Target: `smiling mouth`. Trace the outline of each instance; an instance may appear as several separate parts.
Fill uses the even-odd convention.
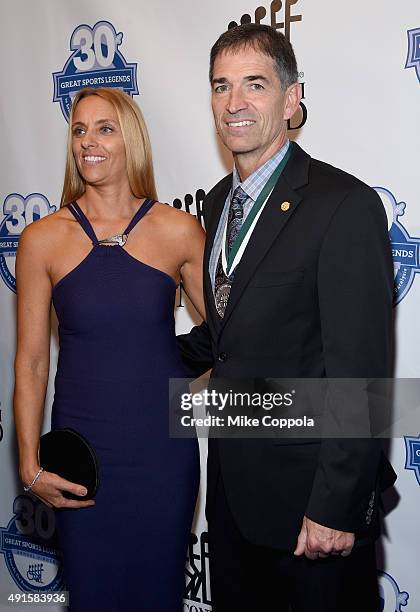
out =
[[[232,128],[239,127],[244,127],[253,125],[257,122],[250,120],[244,120],[240,121],[232,121],[226,122],[226,125],[229,127],[234,127]]]
[[[85,163],[92,164],[97,164],[102,162],[106,160],[106,157],[100,156],[83,156],[83,160]]]

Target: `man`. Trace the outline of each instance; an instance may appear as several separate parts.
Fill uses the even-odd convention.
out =
[[[207,322],[178,339],[189,373],[198,375],[214,365],[212,376],[222,378],[288,377],[301,378],[357,378],[389,376],[393,274],[385,211],[377,194],[356,178],[322,162],[313,159],[287,137],[287,122],[298,110],[301,94],[294,51],[284,36],[267,26],[246,24],[223,33],[212,48],[210,63],[213,114],[219,137],[234,156],[234,170],[211,190],[203,203],[207,235],[204,276]],[[376,442],[370,439],[274,440],[242,439],[209,439],[207,510],[209,526],[210,564],[212,599],[215,612],[272,611],[314,612],[379,611],[374,548],[378,491],[385,484],[384,467],[388,469],[388,485],[395,477]]]

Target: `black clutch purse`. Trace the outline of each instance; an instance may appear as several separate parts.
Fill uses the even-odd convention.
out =
[[[64,497],[69,499],[86,500],[95,497],[99,484],[99,473],[97,457],[94,450],[87,440],[78,432],[70,428],[50,431],[40,437],[40,465],[46,470],[54,473],[70,481],[84,486],[87,490],[87,496],[78,496],[66,491],[62,492]]]

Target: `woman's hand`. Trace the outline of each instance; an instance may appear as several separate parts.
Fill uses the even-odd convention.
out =
[[[46,471],[42,471],[36,482],[31,488],[29,492],[37,497],[47,506],[57,508],[81,508],[95,505],[95,500],[87,500],[83,501],[68,499],[63,496],[62,492],[67,491],[79,496],[86,494],[86,490],[84,486],[69,481],[61,477],[54,473]],[[21,481],[26,485],[32,482],[33,477],[23,476]]]

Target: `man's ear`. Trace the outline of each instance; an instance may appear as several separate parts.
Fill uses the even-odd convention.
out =
[[[289,86],[285,94],[285,102],[283,119],[287,120],[291,119],[298,109],[302,96],[302,91],[300,83],[296,82]]]

